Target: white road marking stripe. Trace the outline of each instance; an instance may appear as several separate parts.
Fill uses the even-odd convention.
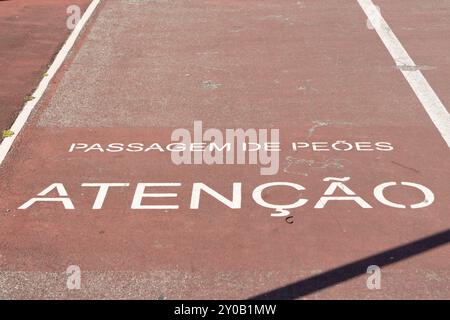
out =
[[[77,25],[70,35],[65,43],[57,55],[47,72],[47,76],[42,79],[37,88],[32,95],[34,99],[25,103],[24,107],[16,119],[10,130],[15,133],[10,137],[5,138],[0,145],[0,165],[2,164],[14,141],[24,126],[34,108],[42,97],[50,82],[63,63],[85,25],[92,15],[100,2],[100,0],[93,0],[85,12]]]
[[[444,139],[450,149],[450,115],[445,107],[420,70],[403,69],[399,68],[438,130]],[[400,42],[379,11],[371,0],[358,0],[358,2],[394,60],[397,66],[401,66],[412,67],[416,66],[414,62]]]

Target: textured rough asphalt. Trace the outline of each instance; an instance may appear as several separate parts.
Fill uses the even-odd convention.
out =
[[[339,0],[319,1],[147,1],[113,0],[103,1],[61,71],[57,75],[0,169],[0,297],[5,298],[147,298],[151,299],[206,298],[247,299],[301,281],[345,265],[450,229],[450,184],[449,149],[377,35],[367,27],[365,15],[356,1]],[[275,176],[262,176],[257,165],[174,165],[168,153],[68,152],[72,143],[101,144],[142,142],[167,144],[174,129],[192,129],[196,120],[202,120],[204,128],[279,129],[283,151],[280,156],[280,170]],[[299,296],[286,289],[280,297],[316,299],[450,299],[449,238],[446,244],[434,247],[432,241],[405,250],[411,257],[392,256],[394,263],[382,267],[381,290],[367,289],[367,273],[320,288]],[[449,76],[450,1],[379,1],[381,12],[446,106],[450,105]],[[271,210],[258,205],[251,198],[255,186],[272,181],[290,181],[307,187],[300,195],[310,200],[305,206],[292,210],[294,224],[270,216]],[[434,192],[436,202],[423,209],[396,209],[377,202],[372,192],[376,185],[389,181],[408,181],[423,184]],[[133,197],[138,182],[180,182],[176,199],[154,199],[160,203],[179,204],[179,210],[130,210]],[[321,142],[388,141],[395,147],[393,151],[290,151],[291,141]],[[330,183],[322,180],[327,177],[352,177],[346,184],[374,207],[367,210],[349,201],[331,202],[323,209],[313,208]],[[202,182],[229,198],[233,181],[242,181],[242,209],[234,210],[205,194],[197,211],[189,209],[193,182]],[[23,211],[17,208],[56,181],[64,184],[76,210],[65,210],[61,203],[38,203]],[[131,185],[109,191],[102,210],[91,210],[97,191],[80,185],[95,182],[123,182]],[[385,195],[396,202],[408,204],[422,201],[423,195],[416,190],[392,188]],[[67,291],[65,270],[71,265],[81,266],[82,289]],[[275,188],[263,196],[276,203],[293,203],[299,194]]]
[[[67,15],[66,10],[69,5],[79,5],[81,10],[85,9],[90,2],[89,0],[14,0],[14,1],[0,1],[0,111],[0,132],[9,128],[22,108],[26,97],[32,94],[52,60],[70,32],[66,26]]]

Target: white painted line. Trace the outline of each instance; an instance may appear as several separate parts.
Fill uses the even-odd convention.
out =
[[[37,88],[32,95],[34,99],[25,103],[25,105],[13,124],[10,130],[15,133],[10,137],[5,138],[0,145],[0,165],[2,164],[14,141],[24,126],[34,108],[42,97],[50,82],[63,63],[76,41],[82,30],[94,12],[101,0],[93,0],[78,23],[57,55],[47,72],[47,76],[42,79]]]
[[[397,65],[426,111],[450,149],[450,115],[445,107],[420,70],[414,68],[416,65],[382,16],[380,12],[371,0],[358,0],[359,4],[367,16],[373,27],[376,31]],[[401,67],[405,67],[403,70]]]

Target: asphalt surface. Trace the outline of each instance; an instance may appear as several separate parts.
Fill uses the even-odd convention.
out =
[[[294,299],[448,299],[450,295],[449,245],[450,235],[449,148],[374,29],[367,26],[367,17],[357,1],[110,1],[102,1],[62,68],[52,82],[0,168],[0,293],[2,298],[54,298],[245,299],[255,297]],[[170,144],[173,131],[182,128],[193,131],[195,121],[202,121],[203,131],[212,127],[222,131],[234,128],[279,130],[281,150],[274,175],[261,175],[263,164],[175,164],[169,152],[105,152],[110,143]],[[381,13],[417,65],[411,72],[422,72],[445,106],[450,106],[448,40],[450,1],[378,1]],[[270,215],[275,211],[252,199],[256,186],[271,182],[287,182],[302,185],[302,192],[285,186],[266,189],[261,196],[270,204],[290,204],[303,197],[308,203],[290,210],[291,220]],[[242,183],[241,207],[234,209],[203,191],[198,209],[192,207],[193,184],[201,182],[231,200],[234,183]],[[177,209],[135,209],[137,183],[177,183],[181,185],[157,186],[153,192],[177,194],[170,197],[142,198],[142,204],[177,205]],[[60,190],[58,199],[70,199],[74,209],[67,209],[62,202],[37,202],[21,210],[25,203],[54,183],[61,183],[67,194]],[[388,182],[412,182],[433,191],[434,201],[415,187],[401,186],[385,188],[384,196],[391,204],[381,203],[374,193],[375,187]],[[81,186],[86,183],[126,183],[130,185],[110,188],[100,210],[92,209],[99,188]],[[357,196],[364,200],[325,201],[327,187],[339,177],[349,189],[335,190],[334,196]],[[68,290],[66,270],[72,264],[81,268],[81,290]],[[367,287],[369,265],[381,267],[381,289],[371,290]],[[292,142],[307,142],[310,147],[292,150]],[[73,143],[96,147],[85,153],[87,148],[71,150]],[[362,151],[355,147],[358,142],[366,142]],[[45,197],[58,197],[56,188]],[[391,203],[404,204],[407,208],[398,208]],[[422,209],[409,207],[422,202]],[[348,152],[343,141],[353,147]]]
[[[26,101],[32,93],[47,70],[56,53],[62,45],[70,32],[66,25],[67,15],[66,10],[69,5],[79,5],[83,11],[91,1],[87,0],[42,0],[38,1],[30,0],[0,1],[0,68],[1,72],[0,83],[0,131],[9,129]]]

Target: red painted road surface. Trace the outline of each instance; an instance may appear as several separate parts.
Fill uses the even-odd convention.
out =
[[[54,56],[64,42],[70,31],[66,26],[67,15],[66,10],[69,5],[79,5],[83,11],[91,1],[87,0],[12,0],[0,2],[0,68],[1,72],[0,83],[0,131],[9,129],[23,105],[25,97],[32,94]]]
[[[450,169],[448,165],[449,148],[375,31],[367,27],[367,18],[357,1],[103,1],[64,65],[52,83],[0,168],[0,293],[2,298],[56,298],[243,299],[255,297],[294,299],[450,299],[449,243],[450,213]],[[277,171],[272,175],[261,175],[262,164],[174,164],[170,152],[107,152],[108,143],[168,145],[175,129],[194,130],[194,121],[202,121],[203,129],[279,129],[281,150],[271,163]],[[378,1],[382,14],[446,107],[449,103],[450,1],[396,1]],[[275,211],[270,204],[291,204],[301,198],[309,201],[289,210],[294,223],[270,215]],[[81,269],[81,290],[68,290],[66,269],[73,264]],[[87,183],[125,183],[129,185],[110,188],[102,204],[96,202],[98,187],[81,186]],[[304,187],[301,191],[288,186],[267,187],[261,194],[266,204],[253,198],[257,186],[273,182],[287,182]],[[201,190],[199,208],[195,208],[193,186],[203,182],[229,201]],[[381,267],[380,289],[368,289],[369,265]],[[139,198],[139,183],[179,183],[171,186],[146,187],[144,192],[172,195]],[[64,201],[25,203],[56,182],[60,188],[40,197]],[[178,209],[132,209],[139,205],[178,205]],[[233,183],[241,183],[241,199],[232,205]],[[412,185],[399,185],[406,181],[430,189],[431,198]],[[398,184],[384,189],[382,198],[375,188],[389,182]],[[311,147],[292,150],[292,142],[307,143]],[[336,178],[341,179],[341,189],[325,191],[337,183]],[[409,207],[420,202],[423,208]],[[79,148],[69,152],[74,143]]]

